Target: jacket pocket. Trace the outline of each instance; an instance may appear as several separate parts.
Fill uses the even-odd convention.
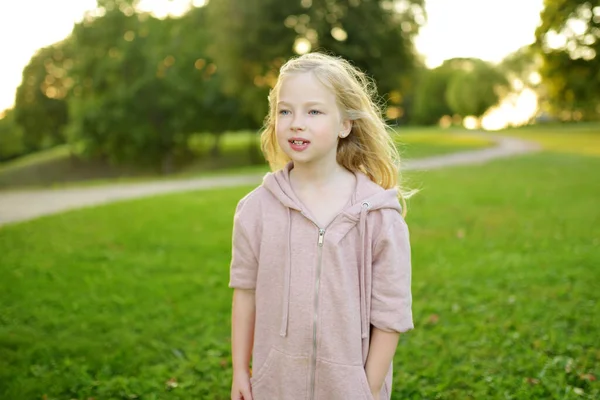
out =
[[[265,361],[259,368],[256,374],[253,374],[250,380],[254,400],[284,400],[305,399],[307,396],[308,357],[290,356],[272,347]]]
[[[317,360],[315,385],[316,400],[374,400],[369,387],[364,367],[331,363],[321,360]]]

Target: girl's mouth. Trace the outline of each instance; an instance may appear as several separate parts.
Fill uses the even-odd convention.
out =
[[[302,151],[306,149],[310,143],[308,140],[293,138],[288,140],[289,144],[290,142],[290,147],[295,151]]]

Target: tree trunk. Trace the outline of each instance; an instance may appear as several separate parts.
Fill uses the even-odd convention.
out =
[[[261,153],[259,149],[259,145],[257,145],[257,141],[254,136],[253,136],[251,140],[249,142],[249,156],[251,164],[259,164],[262,160],[262,158]]]
[[[164,175],[168,175],[174,172],[174,159],[173,152],[174,151],[170,150],[164,154],[161,161],[161,173]]]
[[[214,133],[214,143],[212,148],[210,152],[211,157],[216,158],[220,156],[221,154],[220,143],[221,145],[222,132],[216,132],[218,133]]]

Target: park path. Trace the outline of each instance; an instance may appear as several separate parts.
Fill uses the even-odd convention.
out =
[[[114,184],[102,186],[58,189],[20,190],[0,192],[0,225],[18,222],[77,208],[100,205],[127,199],[138,198],[167,193],[179,192],[246,185],[258,185],[262,180],[264,173],[254,173],[244,175],[208,177],[190,179],[166,180],[150,182],[126,184]],[[478,133],[496,142],[494,147],[403,161],[402,170],[428,170],[457,165],[481,164],[493,159],[507,157],[540,150],[540,146],[536,143],[519,139],[485,133]]]

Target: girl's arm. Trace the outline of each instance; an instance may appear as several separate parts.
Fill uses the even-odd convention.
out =
[[[379,400],[379,394],[383,385],[386,376],[394,357],[400,334],[396,332],[389,332],[383,331],[373,326],[371,335],[369,351],[365,368],[368,382],[374,398]]]
[[[369,351],[365,367],[368,382],[375,399],[379,399],[379,394],[396,351],[400,333],[408,331],[414,327],[412,319],[411,268],[411,252],[408,226],[400,214],[392,211],[385,216],[387,226],[379,235],[374,245],[372,271],[373,275],[370,322],[372,329]]]
[[[252,352],[255,320],[255,294],[254,290],[234,289],[232,312],[232,348],[233,378],[231,394],[231,400],[252,400],[249,366]]]
[[[243,372],[249,374],[249,368],[252,351],[254,334],[255,314],[255,290],[234,289],[232,312],[232,354],[233,370],[234,374]]]

